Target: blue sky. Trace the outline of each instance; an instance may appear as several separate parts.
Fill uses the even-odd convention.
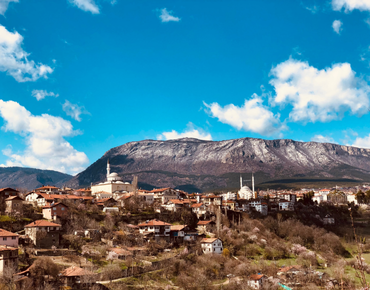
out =
[[[0,121],[1,125],[0,162],[1,166],[22,166],[57,170],[74,174],[84,169],[111,148],[132,141],[147,139],[170,139],[182,137],[196,137],[209,140],[220,140],[247,137],[274,139],[285,138],[303,141],[329,142],[370,148],[370,0],[291,1],[225,1],[221,0],[205,1],[175,0],[163,1],[141,0],[130,1],[86,0],[0,0]]]

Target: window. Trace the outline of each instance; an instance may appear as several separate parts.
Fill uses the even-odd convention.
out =
[[[62,207],[61,210],[64,211],[64,207]]]
[[[3,237],[3,241],[6,241],[7,239],[7,237]]]
[[[12,240],[15,240],[17,238],[14,236],[13,235]]]

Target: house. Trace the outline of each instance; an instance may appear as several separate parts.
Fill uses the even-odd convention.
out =
[[[202,203],[193,203],[191,206],[192,211],[196,214],[198,218],[201,216],[206,214],[207,212],[204,204]]]
[[[0,248],[0,274],[4,274],[4,270],[14,267],[16,269],[17,269],[18,265],[18,248],[6,246],[7,245],[1,245]]]
[[[257,289],[261,289],[266,282],[267,281],[267,277],[265,275],[261,274],[254,274],[250,276],[247,283],[251,288]]]
[[[203,238],[201,241],[201,245],[203,252],[203,253],[208,254],[214,253],[215,254],[221,254],[223,250],[223,247],[222,242],[220,239],[216,238]]]
[[[49,194],[58,193],[60,189],[54,186],[52,186],[46,185],[48,186],[43,186],[34,190],[37,192],[47,193]]]
[[[128,257],[132,257],[133,255],[133,253],[125,249],[119,248],[110,248],[107,252],[107,260],[110,254],[114,259],[119,259],[124,260]]]
[[[139,232],[144,235],[153,234],[156,240],[163,239],[169,240],[170,238],[170,230],[171,224],[167,223],[154,219],[150,221],[147,221],[138,225],[139,227]]]
[[[327,214],[323,219],[324,226],[325,225],[330,225],[335,224],[335,220],[331,215]]]
[[[231,200],[225,200],[227,201],[223,201],[222,204],[222,208],[225,209],[231,210],[235,210],[236,204],[236,202]]]
[[[293,274],[297,274],[301,272],[301,267],[299,265],[295,265],[291,266],[284,266],[278,269],[277,275],[282,275]]]
[[[6,246],[18,248],[19,239],[19,235],[15,233],[10,232],[3,229],[0,229],[0,246]]]
[[[43,212],[43,218],[50,220],[56,220],[56,218],[64,217],[67,216],[68,212],[68,206],[63,203],[59,202],[60,203],[53,203],[49,205],[43,207],[42,214]]]
[[[7,187],[9,188],[0,188],[0,199],[4,199],[3,200],[11,196],[16,196],[20,193],[16,190],[14,189]]]
[[[267,215],[268,213],[268,206],[267,202],[263,199],[259,198],[260,199],[253,199],[249,200],[249,205],[250,209],[254,209],[255,211],[259,212],[263,215]]]
[[[161,188],[157,189],[154,189],[150,191],[148,191],[148,194],[152,194],[153,195],[155,200],[159,200],[161,204],[165,204],[167,202],[172,199],[178,199],[179,197],[179,192],[174,189],[170,188]]]
[[[290,203],[289,201],[284,199],[280,199],[279,202],[279,211],[288,211],[290,208]]]
[[[213,205],[219,205],[219,207],[222,203],[222,196],[219,196],[211,194],[209,195],[203,195],[201,198],[202,202],[206,205],[208,206]]]
[[[23,215],[23,199],[18,196],[11,196],[5,199],[6,207],[5,212],[8,214],[16,214]]]
[[[36,247],[45,248],[50,248],[53,246],[59,247],[59,239],[60,235],[61,225],[45,220],[37,220],[25,226],[25,234],[31,239],[33,243]]]
[[[208,220],[206,221],[199,221],[197,224],[197,228],[199,232],[209,232],[214,225],[215,227],[215,222],[213,221]]]
[[[242,211],[244,212],[249,211],[249,200],[245,199],[237,199],[235,205],[235,210]]]
[[[94,273],[76,266],[72,266],[62,271],[59,275],[64,286],[71,287],[67,289],[71,289],[90,288],[94,285],[97,279],[97,275]]]
[[[97,200],[96,199],[96,204],[100,207],[112,207],[117,206],[118,202],[114,199],[111,197],[107,197],[109,198],[105,198]]]

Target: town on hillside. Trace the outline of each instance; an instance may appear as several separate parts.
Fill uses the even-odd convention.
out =
[[[327,188],[291,190],[255,190],[252,175],[252,189],[245,185],[241,176],[239,190],[235,192],[189,193],[174,188],[139,189],[136,176],[131,183],[126,182],[116,173],[111,173],[108,160],[106,180],[87,188],[76,189],[46,185],[28,192],[22,192],[12,188],[0,188],[0,283],[1,289],[241,289],[365,289],[370,272],[370,267],[367,263],[370,251],[366,238],[368,226],[367,212],[370,201],[370,184],[351,188]]]

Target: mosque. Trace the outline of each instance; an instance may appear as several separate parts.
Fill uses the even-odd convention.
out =
[[[254,176],[252,173],[252,186],[253,190],[251,190],[248,186],[244,185],[243,187],[243,183],[242,176],[240,176],[240,190],[238,191],[239,197],[239,198],[243,199],[247,199],[247,200],[255,198],[254,189]]]
[[[106,181],[98,184],[94,185],[91,186],[91,191],[92,195],[96,195],[96,193],[101,192],[112,193],[110,194],[117,193],[121,193],[130,192],[134,191],[137,185],[137,178],[134,178],[134,181],[131,183],[127,182],[123,182],[123,180],[118,174],[114,172],[110,173],[110,165],[109,160],[108,158],[107,165],[107,170]]]

